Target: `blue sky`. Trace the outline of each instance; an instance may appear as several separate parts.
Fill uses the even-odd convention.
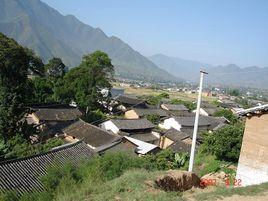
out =
[[[216,65],[233,63],[243,66],[241,67],[256,65],[263,67],[268,67],[268,0],[42,0],[65,15],[70,14],[74,15],[81,21],[94,27],[99,27],[109,36],[113,35],[119,37],[135,49],[146,56],[161,53],[186,59],[196,60]]]

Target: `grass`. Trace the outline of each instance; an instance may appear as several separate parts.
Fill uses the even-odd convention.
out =
[[[245,187],[235,188],[231,188],[221,187],[215,188],[215,191],[206,193],[199,193],[193,196],[196,200],[200,200],[200,201],[221,199],[225,197],[230,197],[234,195],[247,196],[253,196],[260,195],[264,192],[268,190],[268,183],[265,183],[260,185],[256,185]]]

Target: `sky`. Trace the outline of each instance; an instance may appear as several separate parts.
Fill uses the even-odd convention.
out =
[[[142,54],[148,56],[159,53],[171,56],[203,62],[215,65],[223,65],[234,63],[243,67],[256,65],[262,67],[268,67],[268,0],[41,0],[57,10],[64,15],[71,14],[75,16],[81,21],[96,28],[100,28],[109,36],[116,36],[120,38]]]

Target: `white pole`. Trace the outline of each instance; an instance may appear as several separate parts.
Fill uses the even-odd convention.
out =
[[[190,158],[189,167],[188,171],[191,172],[193,171],[194,156],[195,152],[196,140],[198,128],[199,117],[200,111],[201,100],[202,94],[202,90],[203,80],[204,74],[208,74],[206,72],[202,71],[200,71],[200,78],[199,91],[197,105],[196,113],[195,118],[194,128],[192,141],[191,152]]]

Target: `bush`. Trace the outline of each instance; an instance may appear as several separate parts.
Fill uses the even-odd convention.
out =
[[[170,104],[180,104],[185,105],[190,111],[191,109],[191,111],[196,109],[196,104],[192,102],[178,99],[172,99],[170,102]]]
[[[96,122],[98,122],[105,119],[106,117],[106,116],[102,111],[98,109],[98,110],[91,111],[84,115],[84,117],[82,117],[83,120],[90,123],[98,121]]]
[[[158,125],[160,123],[161,119],[162,118],[158,115],[154,114],[149,114],[145,116],[147,120],[148,120],[154,124]]]
[[[213,154],[218,158],[216,159],[223,160],[237,162],[240,154],[240,149],[241,147],[244,128],[242,125],[238,125],[234,126],[233,125],[229,125],[222,128],[218,130],[213,133],[209,133],[205,135],[204,136],[204,142],[202,146],[202,151],[205,152]]]
[[[213,115],[213,116],[218,117],[224,117],[228,120],[229,120],[231,124],[234,124],[238,122],[238,117],[233,114],[232,111],[231,111],[227,109],[222,109],[218,111],[216,111]]]
[[[150,170],[160,170],[177,169],[183,167],[189,159],[189,155],[186,153],[175,153],[170,150],[171,149],[165,149],[167,150],[162,150],[162,151],[154,155],[153,154],[147,155],[143,157],[144,163],[144,168]]]

